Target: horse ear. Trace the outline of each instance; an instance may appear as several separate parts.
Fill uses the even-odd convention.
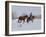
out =
[[[32,15],[32,11],[30,14]]]

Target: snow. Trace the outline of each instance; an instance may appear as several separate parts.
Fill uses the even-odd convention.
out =
[[[13,19],[12,22],[12,31],[22,31],[26,30],[24,31],[28,30],[26,31],[31,30],[40,30],[41,28],[41,19],[34,19],[32,23],[32,21],[28,22],[30,23],[24,22],[25,23],[21,22],[23,23],[18,23],[18,19]]]

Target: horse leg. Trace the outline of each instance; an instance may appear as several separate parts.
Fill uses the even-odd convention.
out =
[[[29,19],[27,19],[27,24],[29,21]]]
[[[32,21],[33,23],[33,18]]]
[[[19,19],[18,22],[19,24]]]
[[[24,21],[25,23],[25,20]]]
[[[31,16],[31,20],[33,23],[33,18]]]
[[[18,20],[18,23],[22,23],[21,22],[19,22],[23,20]]]
[[[26,21],[23,20],[22,22],[24,23]]]

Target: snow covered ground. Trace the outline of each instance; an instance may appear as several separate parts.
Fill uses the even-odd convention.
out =
[[[13,19],[12,22],[12,31],[22,31],[26,30],[24,31],[28,30],[26,31],[31,30],[40,30],[41,28],[41,19],[34,19],[33,22],[31,20],[28,24],[27,22],[23,23],[18,23],[18,20],[17,19]]]

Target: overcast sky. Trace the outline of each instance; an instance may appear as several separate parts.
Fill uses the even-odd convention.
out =
[[[32,12],[33,15],[40,15],[41,13],[41,7],[37,7],[31,6],[18,6],[12,5],[12,11],[14,14],[15,12],[17,16],[19,16],[23,14],[27,14],[28,15]]]

